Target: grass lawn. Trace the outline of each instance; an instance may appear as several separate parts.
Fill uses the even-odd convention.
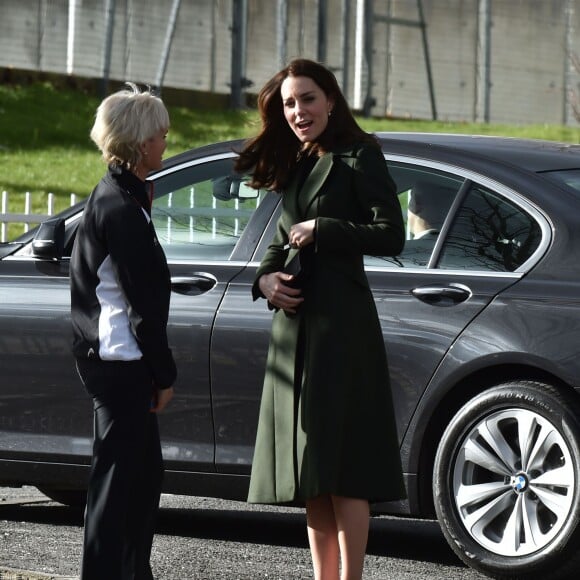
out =
[[[58,88],[49,83],[37,83],[24,86],[0,86],[0,192],[7,191],[9,195],[9,212],[22,212],[24,192],[32,193],[32,212],[46,214],[48,192],[55,194],[55,212],[69,206],[71,192],[79,199],[87,196],[104,172],[104,165],[96,148],[89,138],[89,133],[99,99],[83,92]],[[170,107],[171,128],[169,132],[166,157],[190,148],[223,140],[248,137],[257,131],[258,117],[255,111],[218,111],[196,110],[180,107]],[[580,128],[551,126],[503,126],[466,123],[451,123],[408,120],[370,119],[359,118],[360,125],[367,131],[411,131],[489,134],[537,138],[570,142],[580,142]],[[11,237],[21,232],[21,226],[10,226]]]

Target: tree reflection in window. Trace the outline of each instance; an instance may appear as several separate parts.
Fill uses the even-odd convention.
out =
[[[455,217],[443,247],[438,267],[442,269],[458,269],[509,272],[514,271],[532,255],[541,241],[541,229],[536,221],[520,207],[486,189],[476,187],[471,190]]]

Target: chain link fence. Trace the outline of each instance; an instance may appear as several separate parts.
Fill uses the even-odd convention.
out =
[[[580,29],[580,0],[0,0],[0,67],[8,76],[11,69],[39,71],[101,80],[104,94],[110,81],[130,81],[212,95],[236,108],[245,106],[264,83],[291,58],[301,56],[321,60],[334,70],[352,107],[369,115],[478,122],[576,124],[571,104],[578,91],[579,72],[573,65],[573,57],[580,52],[580,37],[574,33]]]

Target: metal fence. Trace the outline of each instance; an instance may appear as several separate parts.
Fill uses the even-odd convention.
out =
[[[33,198],[31,192],[25,192],[23,200],[23,211],[19,213],[12,212],[8,212],[9,202],[9,193],[6,191],[2,191],[1,199],[0,224],[0,242],[4,242],[8,241],[8,224],[18,224],[22,226],[21,234],[29,231],[31,225],[35,225],[40,223],[55,213],[55,207],[54,203],[55,197],[53,193],[49,193],[47,197],[47,208],[46,213],[35,213],[33,210]],[[77,197],[74,193],[70,195],[70,207],[77,203]],[[23,196],[17,196],[19,200]]]
[[[248,93],[253,93],[288,60],[299,55],[320,60],[333,69],[352,107],[372,115],[460,121],[564,124],[575,123],[569,100],[579,89],[579,75],[570,58],[580,52],[580,19],[579,0],[0,0],[0,67],[52,72],[102,80],[104,92],[109,80],[127,80],[227,97],[233,107],[246,106]]]
[[[209,206],[202,200],[196,200],[195,187],[191,186],[188,191],[181,191],[177,201],[171,191],[154,205],[153,218],[159,235],[167,244],[178,243],[194,243],[197,236],[202,235],[213,241],[219,238],[237,239],[251,216],[263,199],[263,191],[259,191],[249,202],[240,203],[239,199],[220,201],[213,195]],[[2,190],[0,218],[0,242],[4,243],[20,233],[27,233],[31,226],[38,224],[55,214],[55,197],[53,193],[48,193],[46,213],[33,212],[33,196],[29,191],[24,194],[22,212],[9,212],[9,193]],[[70,207],[77,203],[77,196],[73,192],[70,196]],[[8,231],[9,224],[15,224],[19,227],[13,229],[11,237]],[[19,199],[23,196],[15,196]],[[199,222],[203,222],[203,228]]]

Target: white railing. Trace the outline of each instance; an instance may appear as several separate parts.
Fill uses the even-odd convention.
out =
[[[55,197],[53,193],[48,193],[47,205],[47,209],[46,213],[32,213],[32,193],[26,192],[24,198],[24,205],[22,213],[8,213],[9,195],[7,191],[2,191],[1,201],[0,222],[0,242],[6,242],[8,231],[7,225],[11,223],[23,224],[23,233],[29,231],[31,224],[38,224],[54,214],[54,199]],[[70,207],[76,203],[76,194],[71,193],[70,198]]]
[[[191,188],[188,202],[184,205],[175,206],[173,193],[169,193],[164,199],[162,205],[161,201],[153,208],[159,212],[159,218],[166,215],[166,223],[159,226],[167,242],[180,241],[185,241],[184,234],[188,236],[189,242],[194,242],[194,232],[208,233],[205,228],[197,230],[195,219],[201,217],[211,221],[211,235],[214,239],[222,235],[238,237],[240,233],[240,220],[249,218],[262,199],[261,190],[255,200],[247,199],[248,206],[244,208],[239,199],[235,199],[234,207],[222,207],[220,202],[213,196],[211,207],[196,207],[194,187]],[[0,225],[0,242],[6,242],[8,235],[8,223],[22,224],[22,233],[28,232],[32,224],[39,224],[54,214],[54,203],[55,197],[53,193],[48,194],[46,213],[32,213],[32,196],[30,192],[26,192],[24,198],[24,207],[22,213],[8,213],[8,192],[3,191],[1,198]],[[75,194],[70,194],[70,207],[77,203],[77,199]],[[221,226],[226,229],[219,232]]]

